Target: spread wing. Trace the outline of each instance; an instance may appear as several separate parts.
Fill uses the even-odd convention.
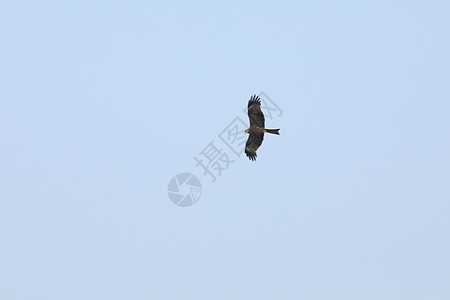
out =
[[[250,133],[248,139],[246,143],[245,151],[246,155],[249,159],[253,161],[256,160],[257,155],[255,151],[259,148],[262,143],[264,135],[264,133],[260,133],[256,134],[254,133]]]
[[[250,123],[250,127],[259,127],[264,128],[265,122],[264,114],[262,112],[260,106],[261,106],[261,102],[259,96],[255,95],[252,95],[248,103],[248,114]]]

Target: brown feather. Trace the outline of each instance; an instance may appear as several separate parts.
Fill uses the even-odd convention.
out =
[[[264,128],[265,122],[264,114],[263,113],[260,108],[261,104],[259,96],[253,95],[249,101],[248,108],[248,114],[250,122],[250,128],[255,127],[259,127]]]
[[[254,133],[250,132],[248,139],[246,143],[245,151],[246,155],[250,159],[254,161],[254,159],[255,161],[257,156],[256,151],[261,145],[264,137],[264,133]]]
[[[259,96],[253,95],[250,99],[248,103],[248,115],[250,123],[250,127],[245,131],[250,134],[246,143],[245,150],[246,155],[250,160],[255,161],[257,156],[256,150],[261,146],[264,138],[264,132],[266,132],[274,134],[278,134],[279,129],[265,129],[265,120],[264,115],[260,108],[261,102]]]

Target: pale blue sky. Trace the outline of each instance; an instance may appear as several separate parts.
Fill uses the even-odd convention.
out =
[[[450,83],[450,1],[366,1],[252,2],[52,1],[11,1],[0,4],[0,83],[0,299],[286,299],[450,299]],[[263,91],[283,109],[282,117],[268,121],[268,127],[281,128],[281,135],[266,137],[255,163],[242,156],[213,184],[200,174],[192,159],[236,117],[240,116],[251,94]],[[200,201],[190,208],[179,208],[168,200],[167,184],[179,172],[197,172],[204,188]]]

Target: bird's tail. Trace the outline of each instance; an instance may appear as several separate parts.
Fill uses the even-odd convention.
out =
[[[265,129],[265,132],[273,134],[279,135],[279,130],[281,129]]]

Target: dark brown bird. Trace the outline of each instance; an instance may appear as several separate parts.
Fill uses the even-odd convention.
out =
[[[256,151],[262,143],[264,137],[264,133],[268,133],[275,134],[279,135],[279,129],[265,129],[265,119],[260,107],[261,103],[259,96],[253,95],[250,99],[248,103],[248,114],[250,123],[250,127],[245,130],[245,134],[249,132],[249,137],[246,143],[245,151],[246,155],[250,160],[255,161],[257,156]]]

